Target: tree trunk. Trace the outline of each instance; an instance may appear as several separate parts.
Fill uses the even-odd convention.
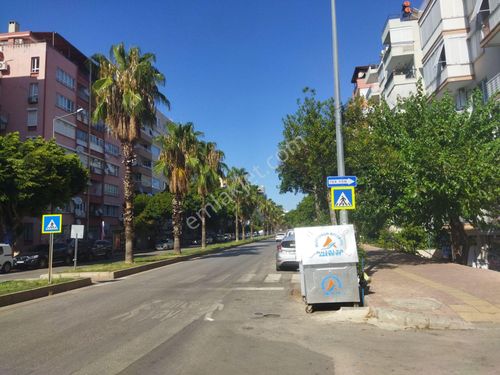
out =
[[[327,200],[330,217],[331,223],[333,225],[337,225],[337,221],[336,212],[332,207],[332,203],[330,191],[328,191],[327,194]]]
[[[245,220],[243,217],[241,221],[242,227],[242,240],[245,240]]]
[[[124,158],[125,173],[124,178],[124,198],[125,206],[123,215],[125,234],[125,263],[133,263],[133,244],[134,238],[133,215],[134,185],[132,177],[132,168],[135,157],[132,143],[123,143],[122,147]]]
[[[314,187],[313,190],[314,202],[315,206],[316,222],[319,222],[321,217],[321,209],[320,200],[318,195],[318,191],[316,187]]]
[[[235,240],[238,241],[239,241],[239,226],[238,211],[236,208],[235,215]]]
[[[174,252],[177,254],[181,254],[181,246],[180,241],[182,233],[182,210],[181,197],[179,194],[175,194],[173,198],[173,223],[174,245]]]
[[[205,249],[206,247],[206,224],[205,205],[205,196],[203,196],[201,197],[202,203],[201,215],[202,229],[202,234],[201,241],[202,249]]]
[[[253,239],[253,235],[254,231],[253,221],[251,221],[250,224],[250,238]]]
[[[452,249],[452,258],[453,262],[457,262],[463,264],[467,263],[468,248],[467,250],[467,239],[463,224],[458,216],[451,216],[449,224],[450,224],[451,235]]]

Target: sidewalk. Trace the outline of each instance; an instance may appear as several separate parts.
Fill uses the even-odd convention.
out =
[[[451,263],[438,262],[409,254],[380,249],[369,245],[364,245],[367,254],[366,271],[371,278],[370,290],[365,299],[373,314],[381,321],[401,326],[420,328],[471,328],[482,323],[500,323],[500,272],[478,269]]]

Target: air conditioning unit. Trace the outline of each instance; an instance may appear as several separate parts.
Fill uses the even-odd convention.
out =
[[[0,71],[4,71],[8,70],[8,64],[4,61],[0,61]]]

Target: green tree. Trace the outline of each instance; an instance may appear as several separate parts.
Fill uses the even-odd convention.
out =
[[[98,64],[98,80],[92,85],[96,106],[93,115],[93,121],[103,120],[111,131],[121,143],[125,170],[124,183],[124,193],[125,207],[124,211],[125,241],[125,263],[133,263],[133,240],[134,234],[133,221],[134,183],[132,177],[132,167],[135,159],[134,146],[140,136],[141,124],[146,123],[154,123],[156,119],[156,101],[169,104],[166,98],[159,90],[159,85],[163,85],[165,81],[165,76],[154,67],[155,57],[152,53],[141,54],[140,48],[132,47],[127,51],[122,42],[111,48],[109,59],[103,55],[95,55],[94,59]]]
[[[206,202],[207,196],[217,188],[220,184],[220,178],[224,176],[223,171],[225,167],[223,163],[224,153],[216,148],[216,144],[212,142],[199,142],[197,153],[197,158],[195,172],[195,181],[194,181],[196,190],[201,199],[201,207],[200,211],[202,230],[201,244],[204,250],[206,247],[206,219],[207,209]]]
[[[277,171],[281,182],[280,189],[281,193],[290,192],[310,194],[314,197],[316,217],[317,221],[322,216],[322,212],[328,212],[330,206],[329,202],[330,198],[329,192],[326,186],[326,177],[336,174],[336,154],[334,108],[332,100],[321,101],[316,99],[314,90],[304,88],[305,99],[297,101],[298,109],[294,114],[288,115],[284,120],[283,141],[279,143],[280,161]],[[330,213],[332,222],[335,223],[335,216],[332,210]]]
[[[386,105],[377,106],[373,114],[372,122],[375,135],[391,152],[392,166],[391,171],[381,169],[374,178],[377,182],[387,178],[386,186],[378,187],[378,196],[388,196],[391,205],[395,223],[400,224],[419,225],[436,232],[446,225],[450,227],[454,258],[458,261],[467,262],[467,244],[463,221],[469,221],[477,226],[499,204],[500,190],[500,139],[498,138],[500,121],[500,103],[494,99],[484,102],[480,92],[476,91],[472,97],[468,110],[457,111],[452,97],[446,94],[442,99],[428,98],[420,89],[417,94],[399,102],[391,112]]]
[[[306,195],[301,201],[294,210],[292,210],[286,213],[284,218],[285,222],[289,228],[301,227],[305,226],[318,225],[327,225],[330,223],[330,219],[327,213],[322,211],[322,216],[318,219],[316,215],[314,197],[311,195]]]
[[[76,154],[67,154],[63,148],[59,146],[53,141],[46,141],[40,137],[21,141],[18,131],[0,137],[0,235],[9,236],[14,239],[22,233],[22,219],[26,216],[40,216],[51,204],[53,207],[65,205],[71,197],[83,191],[86,187],[88,179],[88,172],[82,165]]]
[[[228,173],[228,188],[233,198],[234,204],[235,230],[235,237],[236,241],[239,241],[239,225],[242,220],[242,206],[245,196],[248,185],[248,172],[244,168],[240,168],[232,167]],[[242,229],[244,237],[244,227]]]
[[[156,172],[164,174],[168,181],[169,190],[173,197],[172,201],[173,217],[174,251],[180,255],[181,249],[180,243],[182,232],[183,204],[183,200],[190,188],[191,179],[196,170],[199,139],[203,134],[194,130],[194,127],[192,123],[183,124],[167,123],[167,134],[159,136],[156,140],[159,142],[161,151],[155,167]]]
[[[134,201],[135,222],[135,227],[138,232],[147,236],[151,236],[155,237],[162,236],[162,230],[164,230],[168,218],[172,216],[172,195],[168,192],[161,192],[152,196],[147,194],[140,194],[136,195]]]

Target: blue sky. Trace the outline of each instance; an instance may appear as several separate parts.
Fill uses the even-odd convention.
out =
[[[293,209],[302,197],[291,194],[279,195],[279,180],[273,169],[278,142],[282,139],[282,117],[297,110],[296,102],[305,86],[315,88],[319,98],[323,99],[333,95],[330,0],[120,0],[89,0],[85,1],[57,0],[39,1],[3,1],[0,17],[0,31],[6,32],[9,19],[19,21],[22,30],[57,31],[87,55],[99,52],[107,54],[111,45],[120,42],[140,46],[143,52],[154,52],[157,57],[157,66],[168,78],[163,91],[172,103],[171,111],[163,111],[175,121],[185,122],[192,121],[198,130],[205,132],[205,139],[216,142],[226,154],[228,164],[252,170],[256,166],[266,176],[253,181],[265,186],[268,196],[288,209]],[[344,102],[350,95],[353,87],[350,81],[354,67],[377,62],[381,46],[380,35],[387,16],[399,12],[401,1],[385,0],[356,2],[337,0],[341,94]]]

